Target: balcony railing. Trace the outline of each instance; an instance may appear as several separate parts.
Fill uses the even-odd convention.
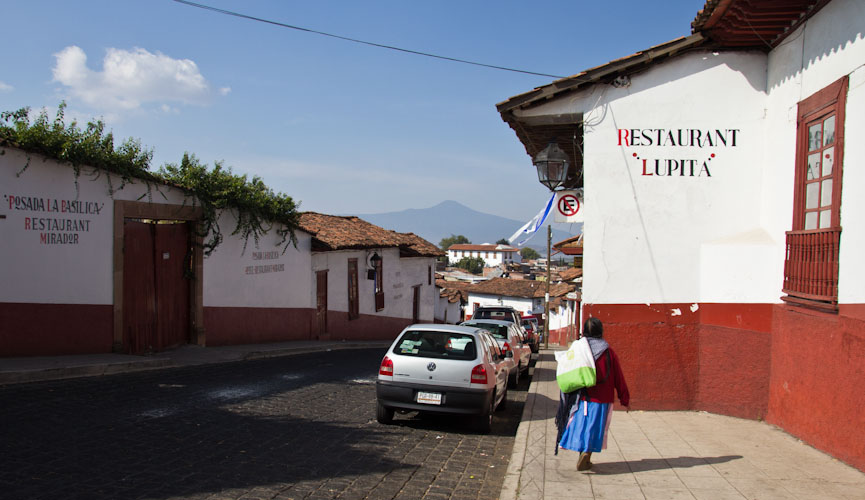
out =
[[[793,297],[824,302],[837,303],[838,265],[839,246],[841,227],[827,229],[787,231],[786,236],[786,250],[783,292]]]

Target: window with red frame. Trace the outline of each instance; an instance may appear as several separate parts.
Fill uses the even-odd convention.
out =
[[[848,79],[844,77],[799,103],[798,107],[796,168],[793,219],[793,230],[786,233],[785,273],[783,290],[787,301],[833,308],[837,302],[838,259],[841,228],[840,219],[844,132],[844,118]]]

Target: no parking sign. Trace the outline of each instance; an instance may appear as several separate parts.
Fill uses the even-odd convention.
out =
[[[583,194],[582,190],[568,190],[556,192],[556,198],[554,208],[554,222],[569,223],[583,222]]]

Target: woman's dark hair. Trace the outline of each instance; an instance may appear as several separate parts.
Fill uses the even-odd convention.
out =
[[[598,318],[592,317],[585,321],[583,328],[583,336],[587,337],[602,338],[603,336],[603,326],[601,321]]]

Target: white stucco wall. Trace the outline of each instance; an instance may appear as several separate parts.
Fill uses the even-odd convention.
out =
[[[579,325],[579,318],[578,313],[576,310],[576,302],[572,301],[562,301],[562,304],[558,307],[552,308],[550,312],[550,330],[564,329],[572,325]]]
[[[451,324],[458,324],[461,320],[461,310],[459,302],[449,302],[447,298],[439,296],[435,301],[435,306],[434,317],[435,321]]]
[[[449,263],[453,265],[463,258],[470,257],[479,257],[483,259],[485,267],[495,267],[503,264],[512,263],[519,263],[523,260],[517,251],[509,252],[504,252],[500,250],[485,251],[471,250],[452,250],[448,249],[448,255]]]
[[[434,321],[435,302],[438,297],[434,280],[429,285],[428,280],[429,267],[435,267],[435,258],[428,257],[400,258],[398,248],[386,248],[374,250],[382,257],[383,283],[385,296],[384,309],[380,311],[375,311],[375,281],[367,278],[367,260],[368,250],[350,250],[312,253],[312,277],[316,271],[328,270],[328,309],[334,311],[348,311],[348,259],[355,257],[358,261],[358,279],[359,313],[364,314],[411,319],[413,311],[413,286],[420,286],[420,305],[419,318],[421,322],[430,322]],[[310,298],[315,305],[315,286],[310,291]]]
[[[514,308],[523,315],[527,313],[533,309],[533,299],[517,297],[509,297],[496,295],[484,294],[469,292],[467,309],[466,314],[474,314],[475,304],[482,306],[509,306]],[[543,299],[540,299],[541,303],[541,308],[543,308]]]
[[[520,113],[525,116],[583,113],[585,124],[585,211],[584,302],[594,304],[680,302],[779,303],[782,291],[786,231],[791,230],[795,166],[797,103],[848,74],[849,78],[845,125],[841,216],[842,226],[839,283],[839,302],[865,303],[865,260],[861,259],[865,244],[865,146],[859,138],[865,131],[865,47],[863,40],[864,3],[856,0],[833,0],[768,54],[757,51],[699,51],[679,56],[632,76],[628,87],[597,85]],[[621,130],[736,130],[736,144],[721,144],[649,145],[640,134],[637,141],[622,141]],[[654,165],[681,165],[683,160],[695,163],[695,174],[660,175]]]
[[[290,244],[286,250],[274,228],[261,238],[257,246],[252,236],[244,248],[244,240],[230,234],[236,228],[236,218],[229,210],[221,214],[219,222],[224,239],[211,255],[204,258],[204,273],[203,290],[205,307],[264,307],[309,308],[314,307],[315,284],[314,275],[309,272],[312,264],[311,235],[300,230],[296,231],[297,247]]]
[[[148,192],[144,182],[129,184],[109,195],[106,172],[97,178],[92,176],[94,169],[82,166],[77,192],[73,167],[30,153],[30,163],[25,171],[20,172],[27,163],[27,154],[17,149],[0,148],[5,154],[0,155],[0,214],[7,217],[0,220],[0,284],[0,302],[107,305],[113,303],[113,200],[136,201]],[[165,197],[154,191],[152,201],[163,204],[182,204],[183,196],[179,190],[161,186],[160,190]],[[69,220],[74,230],[40,230],[43,224],[54,224],[55,219],[65,226]],[[42,234],[51,234],[72,242],[62,244],[49,244],[41,240]],[[118,177],[112,176],[112,184],[116,189],[121,183]],[[86,213],[75,213],[67,207],[84,209]]]
[[[585,112],[585,208],[584,301],[588,303],[618,303],[724,301],[734,295],[737,302],[777,301],[782,267],[767,257],[784,242],[781,237],[747,237],[765,230],[754,215],[759,211],[761,186],[760,163],[762,156],[766,64],[764,54],[699,52],[680,57],[632,77],[629,88],[593,88],[581,99],[560,100],[546,112]],[[685,144],[671,143],[662,131],[662,145],[657,145],[657,130],[685,131]],[[743,289],[736,284],[746,276],[754,276],[761,286]],[[700,130],[701,144],[692,144],[690,130]],[[637,140],[620,138],[620,129],[637,134]],[[684,164],[686,168],[670,175],[667,168]],[[719,143],[715,130],[721,130],[728,144]],[[730,240],[747,249],[731,251]],[[707,133],[716,137],[711,145],[702,138]],[[647,129],[651,144],[642,134]]]
[[[795,159],[797,104],[845,75],[849,76],[846,112],[842,186],[839,303],[865,303],[865,261],[861,258],[865,245],[865,147],[861,138],[865,132],[865,45],[862,20],[865,16],[865,4],[860,0],[833,0],[768,54],[768,69],[766,117],[766,148],[764,158],[764,185],[761,217],[765,225],[783,232],[792,228],[793,180]]]

